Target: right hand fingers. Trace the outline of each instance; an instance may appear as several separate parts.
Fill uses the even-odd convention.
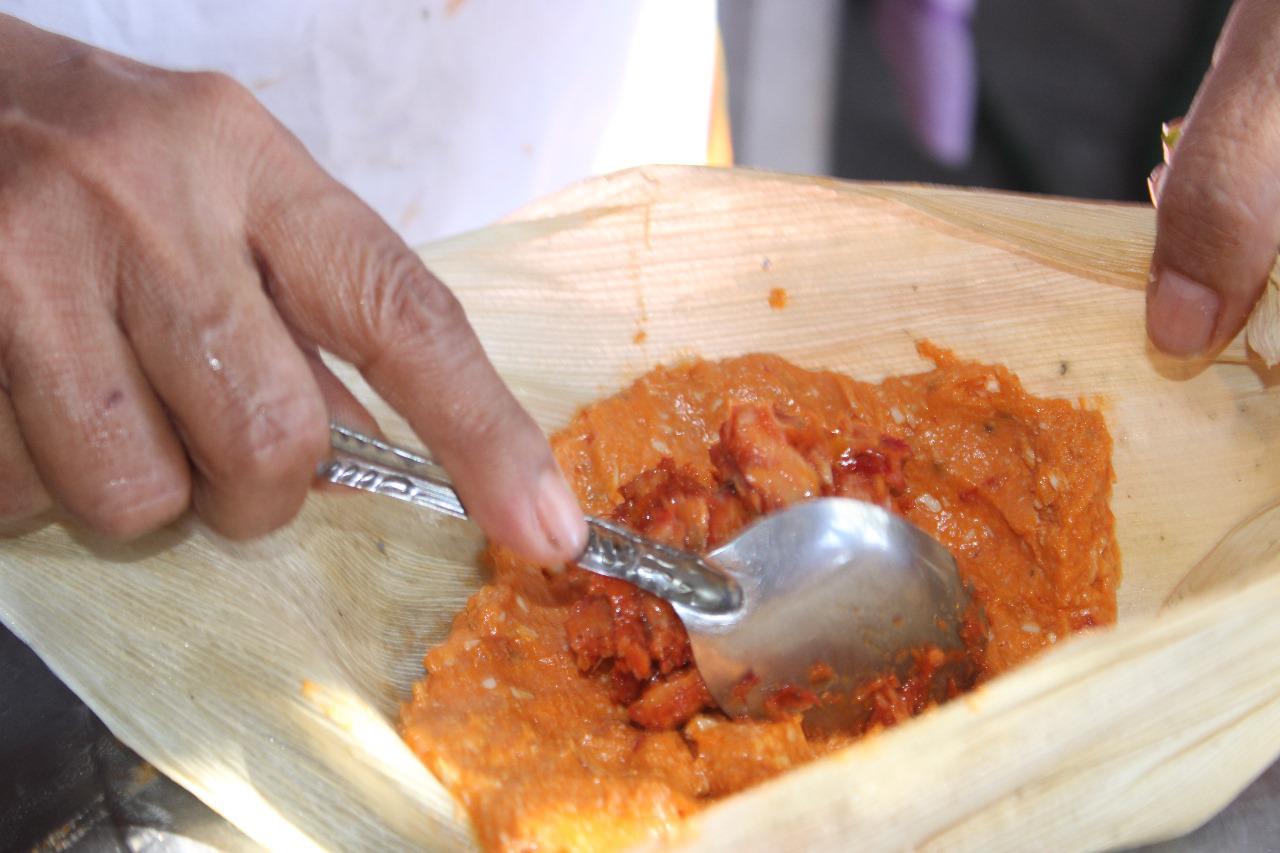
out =
[[[252,153],[275,129],[251,97],[222,77],[161,73],[91,51],[71,51],[62,41],[25,26],[26,46],[44,37],[57,43],[66,61],[34,62],[29,76],[0,59],[0,99],[0,129],[0,231],[7,241],[0,262],[0,289],[6,308],[0,319],[0,358],[23,442],[43,485],[68,510],[106,534],[127,538],[160,526],[184,510],[191,498],[210,525],[234,537],[253,535],[284,523],[300,503],[327,448],[326,413],[312,372],[264,293],[243,232],[243,210]],[[0,49],[16,24],[0,15]]]
[[[405,417],[452,476],[468,512],[493,539],[541,562],[554,563],[577,557],[585,543],[586,531],[581,509],[568,488],[539,428],[514,398],[488,360],[457,299],[373,212],[326,176],[299,151],[272,173],[287,177],[287,188],[299,191],[264,195],[249,215],[256,246],[269,268],[275,302],[290,325],[321,347],[356,365],[373,387]]]
[[[97,262],[90,271],[37,280],[19,275],[0,282],[29,301],[7,303],[10,331],[51,325],[45,337],[19,333],[0,351],[24,443],[46,488],[72,511],[112,533],[128,535],[164,522],[192,489],[207,520],[232,535],[260,533],[291,515],[326,443],[321,395],[343,402],[328,374],[304,354],[319,345],[359,365],[373,386],[405,415],[453,474],[468,509],[492,537],[544,562],[573,557],[585,538],[585,524],[539,430],[494,372],[454,298],[370,210],[328,178],[247,93],[223,78],[154,72],[0,17],[0,98],[20,108],[0,112],[0,147],[12,148],[0,157],[0,219],[23,224],[32,243],[6,242],[8,258],[85,257]],[[265,263],[285,324],[260,288],[250,251]],[[83,311],[44,316],[43,293],[59,293]],[[169,415],[195,463],[193,486]],[[133,516],[123,517],[115,504],[123,494],[133,494]],[[60,181],[40,181],[42,167],[73,189],[59,194]],[[48,200],[28,191],[31,185],[54,188]]]
[[[335,398],[327,372],[313,371],[288,332],[296,333],[304,351],[319,345],[358,365],[375,388],[406,416],[451,472],[473,517],[494,538],[544,562],[573,557],[585,539],[584,522],[539,430],[507,390],[486,358],[456,300],[374,214],[321,172],[309,157],[242,89],[217,76],[162,74],[91,51],[69,50],[63,41],[0,16],[0,44],[55,40],[50,62],[8,63],[0,50],[0,102],[16,98],[19,109],[0,113],[0,148],[15,147],[14,156],[0,157],[0,217],[24,223],[32,242],[10,241],[18,255],[91,256],[90,270],[49,284],[50,293],[67,284],[92,323],[44,340],[14,337],[25,344],[4,354],[21,431],[45,486],[68,508],[109,531],[127,535],[164,521],[188,486],[176,440],[143,374],[167,406],[194,462],[196,503],[212,523],[235,536],[261,532],[291,516],[323,450],[324,422],[317,381]],[[100,495],[111,482],[143,483],[145,475],[114,470],[145,463],[162,472],[169,489],[134,489],[135,501],[161,498],[161,510],[128,519],[102,518]],[[75,445],[76,431],[57,428],[61,421],[103,422],[102,402],[121,388],[128,404],[111,410],[117,440]],[[37,203],[15,183],[31,183],[30,159],[48,161],[73,191]],[[47,283],[19,277],[5,284],[31,297]],[[276,305],[270,304],[251,268],[264,263]],[[137,363],[112,324],[118,316],[137,353]],[[247,452],[253,462],[246,477],[237,463]],[[30,226],[47,213],[44,230]]]
[[[193,475],[192,505],[208,524],[228,537],[245,538],[265,534],[292,519],[307,495],[317,466],[328,454],[327,414],[320,391],[305,360],[262,289],[259,277],[239,240],[210,234],[179,261],[145,256],[146,248],[137,248],[144,270],[137,270],[120,282],[120,319],[149,382],[165,405],[190,459]],[[155,279],[166,281],[184,297],[180,300],[155,298]]]
[[[0,289],[6,294],[6,321],[3,331],[3,367],[22,440],[42,483],[65,508],[108,536],[130,538],[172,520],[187,507],[189,484],[186,460],[121,333],[101,305],[71,297],[59,288],[57,272],[31,287],[15,287],[13,266],[0,275]],[[28,283],[41,273],[34,267],[27,267]]]
[[[274,305],[306,353],[318,346],[355,365],[378,393],[403,415],[451,475],[470,516],[495,540],[545,564],[576,558],[586,543],[586,526],[579,503],[569,490],[540,429],[507,388],[490,363],[456,299],[394,232],[354,195],[328,177],[290,135],[268,118],[276,132],[264,138],[258,158],[248,173],[245,232]],[[336,391],[332,377],[311,358],[313,373],[327,398],[350,410],[350,396]]]

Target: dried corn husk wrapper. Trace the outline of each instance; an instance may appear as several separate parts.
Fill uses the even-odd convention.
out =
[[[669,843],[700,849],[900,849],[1102,849],[1175,836],[1207,820],[1280,754],[1280,378],[1237,343],[1207,368],[1183,365],[1152,352],[1143,334],[1143,299],[1154,221],[1151,209],[934,188],[850,183],[740,171],[653,167],[573,187],[494,227],[422,249],[423,257],[459,294],[498,367],[547,430],[660,361],[764,351],[867,379],[924,369],[913,344],[926,337],[967,357],[1007,364],[1036,394],[1080,398],[1104,412],[1115,441],[1115,510],[1125,569],[1119,627],[1067,641],[967,698],[711,807],[680,827]],[[368,496],[316,494],[293,525],[260,542],[232,546],[187,523],[133,546],[108,546],[53,523],[11,533],[0,551],[0,615],[132,746],[259,841],[283,848],[466,849],[474,843],[464,814],[399,740],[392,726],[398,703],[421,672],[419,661],[482,578],[474,559],[481,543],[473,528]],[[784,311],[769,307],[774,287],[790,295]],[[408,437],[375,400],[393,438]]]
[[[1254,350],[1268,367],[1273,367],[1280,363],[1280,259],[1278,259],[1269,276],[1267,283],[1259,300],[1249,317],[1245,333],[1248,346]]]

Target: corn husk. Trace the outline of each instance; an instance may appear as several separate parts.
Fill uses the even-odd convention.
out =
[[[1103,849],[1176,836],[1207,820],[1280,754],[1280,543],[1280,378],[1236,343],[1207,368],[1187,366],[1153,353],[1143,334],[1143,299],[1154,221],[1150,209],[936,188],[849,183],[730,170],[652,167],[574,186],[496,226],[422,249],[423,258],[457,291],[501,372],[547,430],[562,425],[577,406],[615,390],[659,361],[764,351],[871,380],[925,368],[913,346],[925,337],[970,358],[1005,363],[1037,394],[1076,398],[1103,410],[1115,441],[1115,509],[1125,569],[1118,627],[1071,639],[963,700],[709,808],[682,826],[672,842],[694,849],[1020,849]],[[395,709],[421,671],[419,660],[482,578],[474,559],[481,542],[472,528],[371,497],[316,494],[293,525],[257,543],[228,545],[189,521],[137,545],[109,546],[54,522],[10,532],[0,552],[0,616],[135,749],[262,843],[288,849],[466,849],[474,843],[464,814],[394,734]],[[403,426],[370,397],[392,437],[407,438]],[[785,310],[769,307],[773,287],[789,292]]]
[[[1268,368],[1280,364],[1280,259],[1278,259],[1269,276],[1260,299],[1249,316],[1246,328],[1246,339],[1250,348],[1255,351]]]

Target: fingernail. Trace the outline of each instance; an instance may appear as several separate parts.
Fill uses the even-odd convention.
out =
[[[1167,174],[1168,168],[1164,163],[1157,165],[1150,174],[1147,181],[1149,193],[1153,206],[1158,206]]]
[[[579,556],[586,545],[586,528],[582,509],[557,468],[549,468],[541,474],[537,488],[536,509],[539,522],[552,550],[571,558]]]
[[[1148,289],[1147,324],[1149,337],[1159,349],[1171,355],[1189,357],[1203,353],[1210,343],[1221,307],[1221,298],[1215,291],[1178,273],[1167,271],[1161,271],[1154,276]]]

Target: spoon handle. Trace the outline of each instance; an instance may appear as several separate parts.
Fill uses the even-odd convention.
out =
[[[586,517],[589,534],[584,552],[574,561],[583,569],[626,581],[675,605],[707,615],[730,615],[739,608],[743,597],[739,585],[693,552],[673,548],[638,535],[621,526],[599,518]],[[330,429],[333,458],[319,467],[319,477],[329,482],[404,501],[460,519],[469,517],[443,469],[423,453],[413,452],[331,422]]]

